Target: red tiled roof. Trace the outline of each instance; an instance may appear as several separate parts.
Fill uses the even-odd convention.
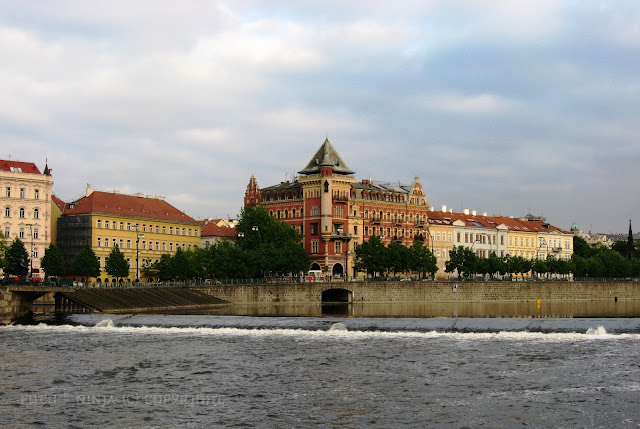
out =
[[[214,221],[202,220],[204,221],[198,221],[201,225],[201,237],[219,237],[236,238],[236,229],[228,227],[218,227]]]
[[[55,195],[52,195],[51,197],[53,202],[54,202],[61,212],[65,213],[64,212],[66,208],[67,203],[66,203]]]
[[[17,169],[18,168],[24,173],[41,174],[41,173],[37,166],[33,163],[27,162],[23,162],[7,160],[0,160],[0,170],[11,171],[11,168]]]
[[[164,200],[151,198],[99,191],[94,191],[88,196],[83,197],[76,201],[67,204],[67,208],[64,213],[68,215],[75,214],[86,214],[95,213],[133,217],[147,218],[166,221],[196,223],[197,221],[176,208]]]

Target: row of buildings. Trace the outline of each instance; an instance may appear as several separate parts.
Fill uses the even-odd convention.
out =
[[[337,277],[359,275],[353,269],[354,247],[376,235],[386,244],[394,241],[410,247],[417,237],[422,237],[436,256],[439,270],[438,276],[448,276],[444,269],[451,250],[456,246],[466,246],[482,257],[487,257],[494,251],[498,256],[513,255],[530,259],[545,258],[549,255],[568,260],[573,253],[573,234],[546,222],[544,218],[529,215],[519,218],[495,216],[468,210],[457,213],[443,205],[438,211],[429,204],[418,176],[411,184],[377,183],[370,179],[356,181],[354,172],[347,165],[327,139],[294,179],[260,189],[255,177],[251,177],[245,193],[245,206],[262,205],[273,216],[292,226],[303,235],[303,246],[311,256],[312,268]]]
[[[487,257],[494,251],[498,256],[517,255],[530,259],[545,258],[550,255],[569,260],[573,252],[573,234],[551,225],[544,220],[530,215],[520,218],[487,215],[468,210],[456,212],[444,206],[437,210],[428,203],[423,187],[417,177],[408,185],[375,182],[371,179],[356,181],[355,172],[350,169],[327,139],[293,180],[260,189],[254,176],[249,179],[244,201],[245,206],[262,205],[274,217],[294,227],[303,237],[302,244],[311,257],[310,270],[317,270],[335,277],[360,275],[353,270],[354,247],[377,235],[388,245],[392,240],[410,247],[417,237],[422,237],[436,256],[440,276],[447,276],[445,265],[451,249],[460,245],[469,247],[480,256]],[[163,253],[174,254],[178,248],[189,249],[208,246],[221,239],[234,239],[236,235],[234,225],[220,219],[196,220],[176,208],[159,196],[97,191],[87,185],[84,195],[70,202],[63,201],[52,194],[52,172],[46,165],[42,173],[34,163],[0,160],[0,185],[4,190],[0,202],[5,211],[2,221],[4,235],[9,242],[18,236],[30,251],[33,271],[39,271],[41,258],[50,243],[57,244],[69,265],[85,243],[90,243],[100,262],[103,272],[98,282],[114,282],[104,271],[107,256],[116,244],[124,253],[131,266],[130,280],[140,278],[142,267],[158,260]]]
[[[129,280],[139,278],[143,267],[158,260],[163,253],[174,254],[179,247],[184,250],[210,245],[219,239],[235,239],[235,230],[227,221],[220,219],[196,220],[179,210],[159,196],[138,194],[128,195],[117,192],[94,191],[88,184],[83,196],[67,203],[52,194],[53,181],[52,172],[46,165],[42,173],[34,163],[0,160],[0,185],[3,190],[0,203],[3,208],[2,230],[8,243],[19,237],[31,255],[30,272],[40,274],[40,261],[50,243],[55,243],[61,250],[67,264],[71,263],[85,243],[90,243],[100,263],[102,273],[97,282],[114,282],[104,270],[107,257],[115,244],[123,251],[131,267]]]

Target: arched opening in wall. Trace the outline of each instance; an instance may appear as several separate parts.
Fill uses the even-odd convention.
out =
[[[322,292],[322,302],[324,303],[328,302],[337,303],[351,303],[353,299],[353,292],[346,289],[338,288],[329,289]]]
[[[333,279],[338,279],[343,278],[344,274],[344,268],[342,264],[338,263],[337,263],[333,266],[332,271],[332,275]]]
[[[313,263],[310,268],[310,270],[316,271],[317,270],[321,270],[321,268],[319,264],[317,263]]]

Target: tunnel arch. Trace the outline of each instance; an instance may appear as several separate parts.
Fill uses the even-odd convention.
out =
[[[323,291],[322,294],[321,300],[323,303],[328,302],[347,303],[351,303],[353,300],[353,292],[349,290],[342,288],[332,288]]]

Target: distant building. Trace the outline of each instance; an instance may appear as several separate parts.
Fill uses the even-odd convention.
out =
[[[206,219],[197,222],[201,225],[200,247],[205,248],[223,240],[234,241],[236,240],[237,236],[235,227],[229,227],[229,223],[222,219]]]
[[[627,237],[626,235],[622,236],[621,240],[617,240],[616,237],[610,237],[608,234],[591,232],[592,231],[586,232],[582,230],[574,223],[571,228],[571,232],[575,235],[585,240],[590,245],[600,244],[608,248],[611,248],[615,241],[626,241]]]
[[[116,244],[124,254],[130,266],[129,280],[135,280],[137,262],[140,279],[143,279],[142,271],[143,267],[159,260],[161,255],[165,253],[173,255],[179,247],[185,250],[197,247],[200,243],[200,223],[165,201],[163,197],[153,196],[146,196],[142,194],[126,195],[116,191],[110,192],[95,191],[87,186],[86,194],[77,200],[64,204],[57,226],[58,239],[57,244],[63,254],[67,266],[71,266],[73,260],[85,243],[89,243],[99,259],[102,272],[97,281],[114,283],[115,279],[109,277],[104,270],[106,258]]]
[[[0,205],[3,209],[2,220],[2,231],[9,245],[16,238],[22,240],[31,256],[31,262],[34,270],[40,270],[40,262],[45,250],[51,242],[52,233],[51,228],[51,212],[52,208],[51,193],[53,182],[51,171],[46,165],[42,173],[34,163],[5,160],[0,160]]]

